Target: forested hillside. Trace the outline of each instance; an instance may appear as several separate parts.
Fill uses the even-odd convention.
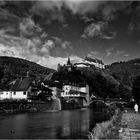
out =
[[[114,63],[110,65],[106,66],[106,71],[109,73],[116,79],[123,84],[128,86],[131,87],[132,87],[133,81],[139,74],[140,76],[140,58],[135,59],[124,62],[120,62]]]
[[[112,76],[108,73],[103,71],[103,70],[93,67],[89,67],[91,68],[85,68],[77,69],[73,71],[70,71],[70,72],[66,70],[58,71],[60,72],[55,72],[52,78],[53,81],[56,80],[63,84],[64,83],[72,83],[81,86],[85,85],[86,83],[89,85],[90,89],[90,95],[94,94],[95,95],[104,99],[108,98],[122,98],[128,100],[131,98],[131,88],[128,87],[122,84]]]
[[[27,73],[30,77],[39,78],[44,77],[50,73],[56,71],[39,65],[33,62],[18,58],[8,57],[5,56],[1,56],[0,59],[0,87],[1,89],[6,88],[7,84],[11,81],[19,77],[26,77],[27,75]]]

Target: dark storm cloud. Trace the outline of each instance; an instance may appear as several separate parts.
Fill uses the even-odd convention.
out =
[[[130,32],[133,32],[134,30],[134,32],[138,30],[140,30],[140,3],[136,2],[138,3],[133,3],[136,4],[131,6],[131,10],[129,14],[130,14],[131,19],[131,23],[130,21],[128,28]]]
[[[53,0],[49,1],[36,1],[33,5],[30,11],[33,14],[50,18],[50,20],[57,20],[61,22],[64,22],[66,17],[65,13],[68,9],[70,13],[74,15],[78,14],[84,17],[86,17],[85,19],[93,19],[88,17],[90,14],[90,16],[92,15],[97,18],[99,17],[100,19],[107,20],[112,20],[117,16],[117,12],[120,11],[124,11],[128,9],[126,8],[131,8],[133,3],[130,1],[98,1],[92,0],[88,1],[84,0]]]
[[[8,12],[7,10],[0,8],[0,29],[1,29],[7,33],[9,33],[13,34],[11,33],[16,34],[17,33],[18,35],[18,26],[20,19],[19,17],[13,14]]]

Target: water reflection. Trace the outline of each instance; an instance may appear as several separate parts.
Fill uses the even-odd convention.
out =
[[[48,138],[58,139],[63,138],[67,139],[67,138],[71,139],[78,138],[85,138],[88,131],[89,131],[90,127],[91,119],[93,119],[92,112],[91,114],[92,111],[88,109],[83,109],[85,110],[77,110],[65,111],[55,112],[35,113],[24,114],[14,115],[8,115],[0,116],[0,139],[4,138],[9,139],[14,138],[12,139],[27,138],[37,138],[35,139],[41,138],[45,138],[50,139]]]
[[[61,138],[66,138],[68,135],[72,137],[70,138],[81,138],[85,132],[87,132],[89,128],[89,110],[76,110],[69,112],[70,111],[66,111],[66,112],[62,114],[62,118],[66,118],[68,119],[63,119],[62,122],[62,127],[61,125],[62,132],[61,136],[63,137]]]
[[[14,115],[8,116],[2,116],[3,118],[4,119],[0,120],[0,131],[1,129],[0,136],[2,138],[20,138],[24,137],[25,132],[26,134],[26,126],[28,122],[27,123],[27,119],[26,115],[27,116],[26,114],[21,114],[23,115],[18,115],[14,116],[16,115],[12,116]],[[24,131],[24,134],[23,133]]]

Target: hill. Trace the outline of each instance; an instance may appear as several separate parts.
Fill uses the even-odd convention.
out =
[[[27,73],[30,77],[39,78],[43,78],[49,74],[55,72],[55,70],[44,67],[37,64],[33,62],[26,60],[18,58],[2,56],[0,56],[0,82],[1,88],[4,88],[6,84],[15,79],[18,77],[26,77],[27,75]]]
[[[109,73],[116,79],[123,84],[128,86],[131,87],[132,87],[133,80],[139,75],[140,75],[140,58],[138,58],[136,59],[131,60],[124,62],[120,62],[112,63],[111,65],[107,65],[105,69],[108,73]]]
[[[130,90],[132,90],[128,88],[119,82],[112,76],[107,72],[95,67],[87,67],[89,68],[84,68],[76,69],[72,71],[62,70],[59,71],[54,73],[52,77],[52,80],[55,81],[55,80],[60,82],[61,84],[65,83],[66,84],[70,83],[71,84],[79,86],[83,86],[86,84],[90,85],[89,86],[90,96],[93,94],[104,99],[104,100],[109,97],[112,98],[122,98],[128,100],[132,97],[131,96]]]

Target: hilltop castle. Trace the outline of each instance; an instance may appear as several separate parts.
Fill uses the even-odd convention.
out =
[[[77,67],[88,67],[95,66],[97,68],[104,69],[105,67],[104,63],[102,62],[103,61],[96,58],[86,57],[83,61],[79,63],[77,63],[73,64]]]
[[[101,69],[104,69],[105,67],[104,63],[102,62],[103,61],[96,58],[95,59],[88,57],[87,57],[82,61],[80,63],[76,63],[72,64],[70,60],[70,57],[68,57],[67,63],[63,65],[59,64],[58,63],[57,70],[58,71],[59,71],[63,69],[64,70],[71,71],[77,68],[88,67],[94,66]]]
[[[71,63],[70,58],[69,56],[67,62],[67,63],[62,66],[61,64],[58,64],[57,69],[57,71],[59,71],[63,69],[64,70],[71,71],[76,67]]]

